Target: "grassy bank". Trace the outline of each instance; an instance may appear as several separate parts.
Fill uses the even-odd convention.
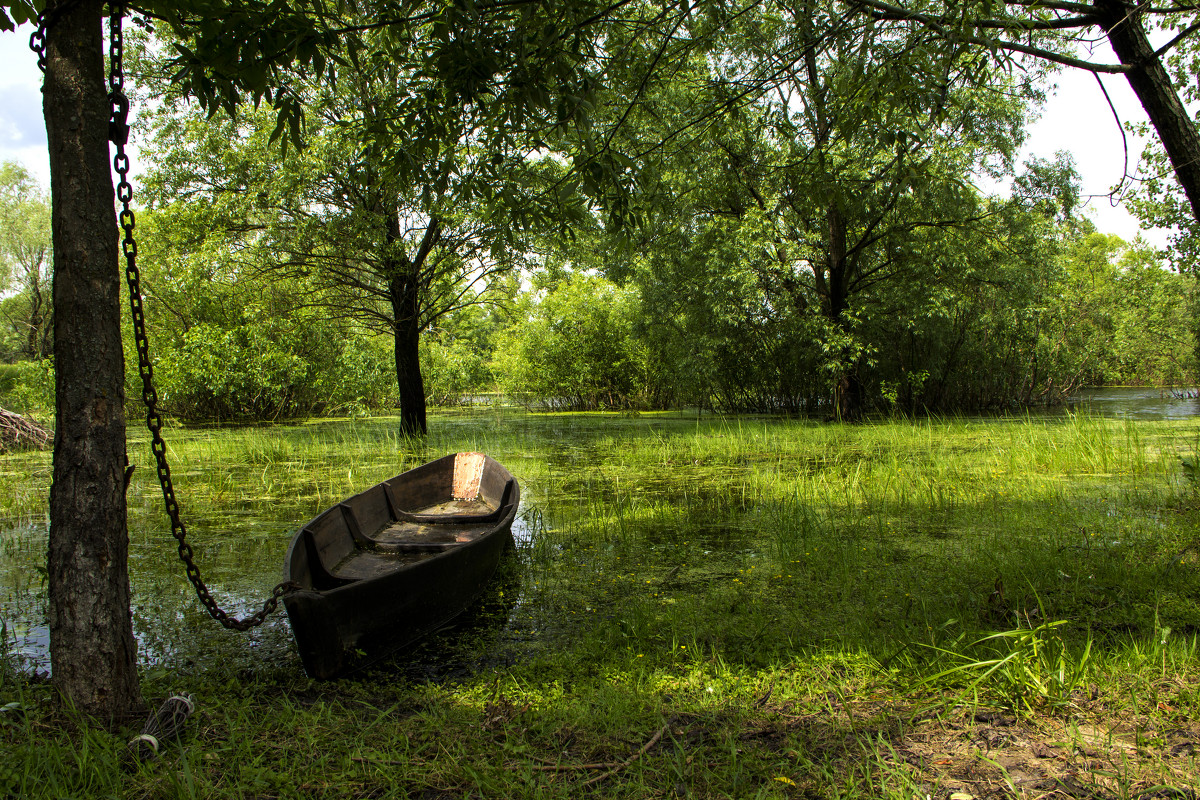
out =
[[[478,619],[358,678],[319,685],[302,678],[286,643],[270,657],[226,637],[213,651],[173,646],[146,668],[144,691],[151,704],[173,691],[192,691],[201,706],[182,740],[148,766],[128,763],[121,735],[98,733],[55,707],[45,684],[10,665],[0,671],[0,796],[247,797],[777,797],[1194,797],[1200,741],[1196,651],[1200,619],[1200,494],[1181,461],[1197,452],[1198,424],[1121,422],[1084,417],[821,426],[790,422],[550,415],[436,420],[428,443],[398,440],[387,422],[178,433],[172,440],[186,504],[222,546],[210,546],[214,574],[275,576],[288,529],[331,501],[432,455],[455,449],[487,449],[521,477],[526,499],[513,556]],[[13,520],[35,518],[42,466],[30,457],[5,465]],[[154,488],[134,477],[133,542],[155,536]],[[146,576],[140,582],[174,588],[177,578]],[[268,532],[251,542],[246,526]],[[198,627],[192,639],[216,639]]]

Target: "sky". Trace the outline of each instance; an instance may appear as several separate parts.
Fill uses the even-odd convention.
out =
[[[1116,234],[1131,242],[1139,232],[1151,243],[1161,247],[1166,245],[1167,231],[1140,231],[1137,220],[1117,204],[1115,208],[1107,195],[1121,180],[1126,168],[1121,129],[1091,73],[1066,68],[1052,78],[1057,85],[1044,107],[1040,119],[1030,125],[1021,161],[1033,156],[1051,160],[1060,149],[1071,153],[1082,179],[1083,194],[1089,198],[1086,212],[1101,231]],[[28,49],[28,25],[15,32],[0,33],[0,160],[14,160],[25,166],[45,187],[49,184],[49,170],[40,92],[41,79],[34,54]],[[1122,76],[1102,77],[1123,122],[1145,122],[1145,114]],[[1143,143],[1127,133],[1130,174],[1135,170]]]
[[[44,122],[41,111],[41,77],[34,54],[28,47],[30,28],[23,25],[18,32],[0,32],[0,159],[20,162],[46,187],[49,182],[49,171]]]
[[[1109,198],[1110,192],[1121,183],[1127,169],[1131,177],[1136,172],[1144,141],[1126,130],[1123,144],[1121,123],[1141,123],[1149,120],[1123,75],[1105,75],[1101,77],[1113,106],[1109,105],[1093,74],[1082,70],[1067,68],[1053,75],[1054,90],[1049,91],[1039,119],[1027,128],[1027,141],[1022,151],[1021,162],[1032,156],[1048,159],[1060,150],[1071,153],[1081,178],[1083,197],[1088,198],[1086,212],[1102,232],[1116,234],[1130,242],[1140,232],[1146,240],[1157,246],[1165,246],[1169,231],[1160,229],[1141,231],[1139,222],[1118,203]],[[1123,191],[1130,191],[1129,182],[1125,182]],[[1120,118],[1120,124],[1113,114],[1114,107]],[[1126,144],[1128,148],[1128,166],[1125,154]]]

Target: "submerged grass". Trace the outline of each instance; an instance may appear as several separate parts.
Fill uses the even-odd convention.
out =
[[[202,562],[220,594],[247,606],[275,580],[289,531],[340,497],[449,450],[480,449],[495,455],[522,480],[524,507],[516,531],[517,550],[478,618],[357,679],[318,684],[303,678],[281,622],[245,641],[215,632],[198,615],[165,551],[152,470],[138,471],[130,490],[136,612],[149,701],[186,688],[202,705],[184,740],[152,765],[128,764],[122,737],[100,733],[50,703],[50,690],[19,657],[30,639],[12,635],[0,686],[0,796],[249,797],[774,797],[1195,796],[1199,734],[1196,648],[1200,622],[1200,494],[1181,460],[1194,458],[1200,423],[1115,421],[1090,417],[923,421],[835,427],[776,420],[701,420],[665,416],[501,415],[436,418],[425,442],[397,437],[393,420],[325,421],[283,428],[170,431],[175,475]],[[13,488],[6,513],[15,525],[0,531],[0,595],[5,618],[37,623],[33,570],[44,553],[45,462],[0,462],[0,489]]]

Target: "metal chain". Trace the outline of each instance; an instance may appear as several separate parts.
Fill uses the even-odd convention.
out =
[[[109,125],[109,138],[115,146],[114,168],[120,178],[116,193],[121,205],[118,220],[124,234],[121,245],[126,262],[126,276],[130,291],[130,301],[140,374],[143,384],[142,397],[147,409],[147,425],[152,437],[152,447],[172,534],[178,543],[178,553],[200,601],[211,616],[227,629],[245,631],[263,624],[267,616],[276,610],[281,596],[300,587],[290,580],[276,585],[260,610],[243,620],[233,617],[223,610],[212,597],[194,560],[193,550],[186,540],[186,530],[181,518],[166,456],[166,445],[161,435],[164,420],[157,407],[158,397],[154,386],[140,285],[140,275],[136,263],[137,248],[134,236],[135,218],[131,205],[133,193],[128,177],[130,162],[125,150],[129,129],[128,121],[129,101],[124,91],[122,22],[126,6],[121,2],[110,5],[109,96],[113,111]],[[49,7],[38,15],[38,28],[30,37],[30,47],[38,56],[38,66],[45,74],[47,35],[55,21],[76,2],[65,2]]]
[[[29,44],[30,48],[38,57],[37,64],[39,69],[44,75],[46,71],[46,51],[48,31],[55,21],[78,0],[71,0],[67,2],[49,5],[37,14],[37,26],[31,35]]]
[[[171,522],[172,536],[178,541],[178,553],[199,599],[211,616],[226,628],[243,631],[259,626],[277,607],[282,595],[299,588],[296,583],[288,581],[277,584],[260,610],[243,620],[233,617],[223,610],[212,597],[194,560],[193,550],[186,540],[186,530],[181,518],[166,456],[166,445],[161,435],[164,420],[158,409],[158,396],[154,385],[140,284],[140,274],[136,263],[137,247],[134,237],[135,217],[131,205],[133,193],[128,177],[130,162],[125,150],[129,131],[128,119],[129,101],[124,91],[122,22],[125,10],[123,2],[111,5],[110,24],[110,46],[109,95],[112,107],[109,136],[115,148],[113,164],[119,178],[116,194],[121,204],[118,220],[124,235],[121,244],[126,263],[126,276],[130,292],[130,306],[140,374],[143,385],[142,397],[147,410],[147,425],[152,437],[152,449],[163,494],[166,512]]]
[[[152,437],[152,448],[173,537],[178,541],[178,553],[199,599],[211,616],[227,629],[245,631],[260,625],[275,611],[282,596],[301,587],[293,581],[281,582],[275,586],[259,611],[243,619],[234,618],[218,606],[203,581],[191,547],[186,540],[186,531],[175,494],[166,455],[166,446],[161,434],[163,419],[157,407],[158,397],[154,386],[140,285],[140,276],[136,263],[137,246],[134,237],[135,218],[131,205],[133,193],[128,178],[130,164],[125,150],[129,129],[128,120],[129,102],[124,90],[122,22],[125,10],[123,2],[112,5],[110,19],[110,64],[109,83],[112,117],[110,124],[110,138],[115,147],[114,168],[120,178],[117,188],[117,199],[122,203],[118,219],[124,235],[121,244],[126,263],[126,276],[130,291],[130,304],[140,373],[143,384],[143,400],[147,409],[147,425]]]
[[[29,44],[30,48],[37,56],[37,64],[39,69],[44,75],[46,71],[46,36],[48,31],[49,23],[48,16],[49,8],[39,12],[37,19],[37,26],[31,35]]]

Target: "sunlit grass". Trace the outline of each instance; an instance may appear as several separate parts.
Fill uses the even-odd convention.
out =
[[[964,788],[951,767],[916,758],[911,732],[980,731],[987,708],[1069,742],[1100,725],[1122,744],[1127,726],[1168,730],[1200,711],[1194,686],[1200,613],[1200,496],[1181,459],[1195,457],[1200,422],[1128,422],[1089,417],[930,420],[842,426],[778,420],[483,413],[435,417],[426,441],[398,437],[395,420],[344,420],[274,428],[168,429],[173,472],[202,567],[220,600],[250,610],[276,580],[291,530],[346,495],[448,451],[478,449],[494,455],[521,479],[523,502],[509,574],[488,599],[500,621],[452,630],[366,679],[320,685],[303,679],[280,620],[246,640],[225,634],[203,619],[173,557],[145,440],[133,441],[130,516],[136,612],[149,695],[183,687],[205,696],[207,711],[174,757],[131,773],[137,796],[451,796],[574,797],[589,790],[612,796],[912,797]],[[9,669],[1,670],[0,705],[20,701],[36,712],[0,718],[0,742],[16,755],[21,787],[54,787],[63,793],[119,793],[119,741],[61,732],[41,688]],[[45,454],[0,461],[10,524],[0,531],[0,593],[7,612],[37,621],[49,461]],[[1158,767],[1163,785],[1187,787],[1173,739],[1160,734],[1162,759],[1091,781],[1109,793],[1135,795]],[[582,785],[601,771],[547,768],[595,763],[625,764],[593,790]],[[982,760],[977,767],[998,788],[1009,778]],[[662,730],[652,750],[625,762]]]
[[[1195,425],[1126,422],[1087,417],[928,421],[839,426],[770,420],[709,420],[523,414],[503,421],[453,416],[423,441],[398,437],[394,420],[353,420],[284,427],[168,430],[172,468],[182,505],[205,569],[241,597],[272,584],[290,530],[342,497],[442,453],[460,449],[486,449],[521,476],[531,534],[524,538],[523,585],[525,612],[549,620],[551,632],[606,631],[679,623],[717,640],[741,618],[715,609],[758,596],[754,617],[770,608],[771,631],[754,644],[781,649],[829,640],[885,650],[895,638],[954,619],[965,631],[1002,625],[1039,596],[1049,614],[1104,633],[1148,629],[1156,615],[1179,631],[1197,623],[1193,513],[1196,486],[1179,466],[1196,441]],[[172,569],[159,491],[143,440],[133,441],[130,514],[135,563],[142,555],[156,565],[140,568],[158,592]],[[9,515],[34,534],[44,518],[48,462],[25,455],[23,481],[10,479]],[[15,533],[0,540],[1,546],[40,560],[41,545],[16,545],[31,535]],[[814,607],[806,598],[815,595],[827,600]]]

